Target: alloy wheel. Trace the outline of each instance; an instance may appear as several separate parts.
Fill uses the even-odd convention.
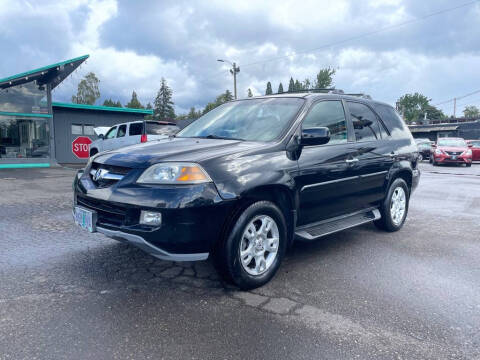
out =
[[[260,215],[253,218],[247,225],[243,233],[240,243],[240,258],[243,269],[249,274],[254,276],[258,276],[266,272],[273,264],[278,252],[280,239],[278,226],[272,218],[266,215]]]
[[[396,226],[400,225],[403,219],[406,209],[406,194],[404,188],[399,186],[400,187],[396,187],[392,194],[390,208],[390,213],[393,224]]]

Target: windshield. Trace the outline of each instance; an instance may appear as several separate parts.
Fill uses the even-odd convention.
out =
[[[277,138],[281,135],[297,113],[305,100],[298,98],[267,98],[265,99],[258,99],[237,101],[224,104],[212,110],[179,132],[177,136],[182,137],[205,137],[216,138],[237,139],[251,141],[271,141]]]
[[[462,139],[441,139],[437,141],[437,146],[459,147],[467,147],[467,146],[466,142]]]

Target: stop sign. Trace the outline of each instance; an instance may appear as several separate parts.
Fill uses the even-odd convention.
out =
[[[73,153],[77,158],[84,159],[89,157],[89,148],[92,141],[90,138],[84,136],[80,136],[75,139],[72,143],[72,151]]]

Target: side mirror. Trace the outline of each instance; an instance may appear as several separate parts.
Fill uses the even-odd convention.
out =
[[[103,134],[99,134],[98,137],[103,140],[104,140],[104,135]]]
[[[438,146],[436,144],[432,144],[431,146],[432,148],[436,148]]]
[[[473,144],[469,143],[467,144],[469,148],[472,148],[473,146]]]
[[[330,130],[326,127],[316,127],[314,128],[302,129],[301,141],[301,145],[307,146],[312,145],[320,145],[328,143],[330,140]]]

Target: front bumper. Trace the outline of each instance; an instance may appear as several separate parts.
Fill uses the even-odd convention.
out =
[[[89,174],[85,173],[76,177],[74,181],[74,204],[96,212],[97,216],[96,228],[98,232],[116,240],[129,243],[160,259],[175,261],[194,261],[207,259],[213,246],[220,237],[225,223],[237,200],[223,200],[219,195],[213,183],[177,186],[157,186],[139,185],[133,182],[129,182],[127,177],[115,184],[104,188],[95,187]],[[162,216],[162,223],[158,228],[139,224],[141,210],[160,212]]]
[[[465,164],[469,164],[473,161],[471,156],[461,155],[456,156],[455,158],[450,155],[442,155],[435,154],[434,153],[433,158],[437,163],[446,163]]]
[[[204,253],[200,253],[186,254],[187,253],[180,254],[170,253],[148,242],[141,236],[119,231],[107,229],[108,228],[96,227],[97,231],[115,240],[128,243],[137,247],[153,256],[163,260],[174,261],[199,261],[208,259],[209,254],[208,252]]]

